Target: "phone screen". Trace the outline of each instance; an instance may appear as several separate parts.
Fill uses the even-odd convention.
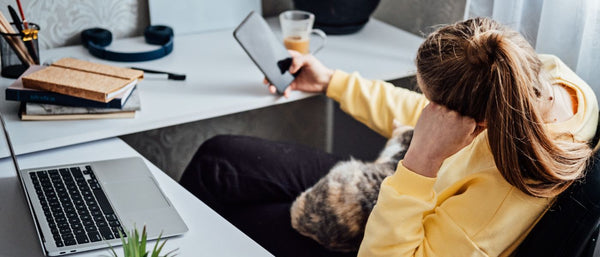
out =
[[[291,64],[291,57],[281,41],[277,38],[264,19],[259,15],[252,11],[234,31],[234,36],[238,42],[253,61],[265,76],[269,82],[275,86],[279,94],[283,94],[285,90],[294,79],[294,77],[288,70]]]

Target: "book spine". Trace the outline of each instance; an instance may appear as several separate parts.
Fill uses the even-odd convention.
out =
[[[64,115],[30,115],[23,113],[19,114],[20,119],[24,121],[45,120],[83,120],[92,119],[125,118],[134,118],[136,113],[135,111],[129,111],[127,112],[108,113],[90,114],[74,114],[68,115],[70,114]]]
[[[51,104],[80,107],[109,108],[122,108],[121,99],[114,99],[107,103],[101,102],[55,93],[44,91],[15,90],[13,89],[7,88],[5,92],[6,100],[9,100],[25,102],[31,102]]]

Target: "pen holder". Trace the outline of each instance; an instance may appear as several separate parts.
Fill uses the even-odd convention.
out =
[[[31,64],[39,64],[39,55],[38,36],[39,26],[33,23],[29,23],[29,29],[25,29],[22,33],[6,33],[0,32],[1,37],[0,42],[0,57],[1,65],[0,76],[8,78],[17,78],[24,73]],[[13,30],[17,31],[19,30],[15,29]]]

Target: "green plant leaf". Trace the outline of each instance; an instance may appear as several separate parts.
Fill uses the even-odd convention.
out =
[[[133,232],[132,230],[133,237],[131,243],[132,252],[132,256],[130,257],[140,257],[139,254],[139,236],[137,228],[134,228]]]
[[[115,251],[113,247],[111,246],[113,245],[108,244],[109,245],[109,249],[112,253],[112,256],[114,257],[118,257],[118,256]]]
[[[163,240],[161,243],[162,237],[162,231],[160,234],[151,252],[147,251],[147,229],[144,225],[141,235],[134,224],[134,228],[128,232],[124,236],[121,231],[118,232],[123,246],[123,251],[124,257],[160,257],[160,253],[168,240]],[[163,257],[174,257],[178,248],[169,252],[162,256]],[[113,257],[118,257],[117,253],[112,246],[108,244],[110,249],[109,252]]]
[[[142,233],[141,243],[140,248],[140,253],[143,253],[145,257],[146,255],[147,257],[146,246],[147,238],[147,234],[146,225],[144,225]]]
[[[160,251],[160,249],[157,253],[157,248],[160,241],[162,237],[162,232],[161,232],[158,237],[156,242],[152,251],[151,257],[158,257],[158,255]]]
[[[162,249],[167,241],[168,240],[163,241],[162,243],[155,253],[153,253],[153,257],[158,257],[159,255],[162,250]],[[157,243],[158,245],[158,240]]]
[[[174,249],[171,251],[165,254],[164,257],[173,257],[177,255],[176,252],[179,248],[175,248],[177,249]],[[172,254],[174,255],[169,255]]]

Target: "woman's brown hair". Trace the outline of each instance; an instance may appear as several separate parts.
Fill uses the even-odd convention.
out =
[[[496,165],[504,178],[512,185],[530,195],[540,197],[552,197],[562,192],[578,178],[581,177],[592,151],[585,142],[574,142],[574,140],[558,140],[559,135],[553,134],[546,129],[538,109],[545,78],[541,73],[541,63],[534,50],[520,34],[488,18],[475,18],[440,28],[427,37],[420,47],[417,56],[417,69],[423,89],[431,101],[487,124],[489,143]]]

